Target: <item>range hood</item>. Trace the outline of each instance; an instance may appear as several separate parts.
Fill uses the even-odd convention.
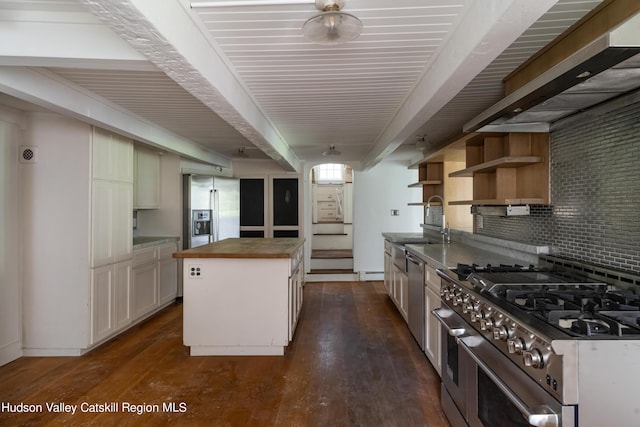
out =
[[[549,132],[551,123],[595,105],[640,88],[640,17],[639,13],[619,26],[595,40],[566,59],[512,93],[462,126],[465,132]]]

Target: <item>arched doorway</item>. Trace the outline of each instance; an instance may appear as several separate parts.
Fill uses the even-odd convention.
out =
[[[307,281],[345,281],[358,280],[358,276],[353,269],[353,171],[350,166],[338,163],[327,163],[314,166],[310,172],[312,222],[311,220],[311,263]]]

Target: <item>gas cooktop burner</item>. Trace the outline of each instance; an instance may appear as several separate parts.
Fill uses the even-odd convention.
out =
[[[530,266],[513,265],[485,266],[459,264],[456,270],[459,279],[471,285],[475,291],[490,295],[493,302],[499,306],[511,306],[530,316],[537,318],[554,327],[572,336],[578,337],[640,335],[640,295],[630,290],[620,289],[606,283],[594,282],[580,276],[562,274],[552,270]]]

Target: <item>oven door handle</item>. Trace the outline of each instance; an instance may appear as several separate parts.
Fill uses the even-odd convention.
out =
[[[507,397],[513,403],[530,425],[541,427],[558,427],[560,424],[560,418],[558,414],[553,412],[551,408],[545,405],[530,408],[511,391],[499,378],[473,351],[470,347],[473,347],[472,342],[467,343],[466,336],[457,340],[461,347]]]
[[[455,324],[449,320],[452,317],[453,311],[449,309],[445,308],[432,309],[432,313],[440,323],[444,326],[447,331],[448,335],[455,337],[460,337],[466,334],[466,329],[458,324]]]

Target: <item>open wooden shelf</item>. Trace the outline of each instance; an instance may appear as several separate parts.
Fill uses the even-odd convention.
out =
[[[539,198],[521,198],[515,199],[482,199],[462,201],[452,201],[447,204],[452,205],[488,205],[486,206],[495,205],[516,205],[539,204],[546,204],[545,199]]]
[[[444,182],[441,180],[431,180],[427,181],[421,181],[414,183],[408,185],[409,188],[419,188],[425,185],[440,185]]]
[[[449,173],[448,177],[473,177],[473,200],[450,201],[448,205],[498,205],[549,204],[549,143],[548,134],[532,133],[515,133],[493,134],[481,134],[468,140],[466,144],[466,168],[455,172]]]
[[[427,202],[425,201],[423,202],[418,202],[408,203],[408,206],[426,206],[427,204]],[[433,200],[430,204],[430,205],[435,206],[440,206],[443,204],[439,201]]]
[[[424,162],[419,165],[418,170],[418,177],[419,181],[408,185],[409,188],[422,188],[422,202],[408,203],[408,206],[426,206],[428,199],[435,195],[442,197],[444,196],[444,168],[442,162]]]
[[[450,173],[448,177],[472,177],[477,173],[488,172],[492,172],[499,168],[517,168],[519,167],[543,162],[544,158],[540,156],[517,156],[519,157],[507,156],[509,157],[504,157],[480,164],[458,171]]]

